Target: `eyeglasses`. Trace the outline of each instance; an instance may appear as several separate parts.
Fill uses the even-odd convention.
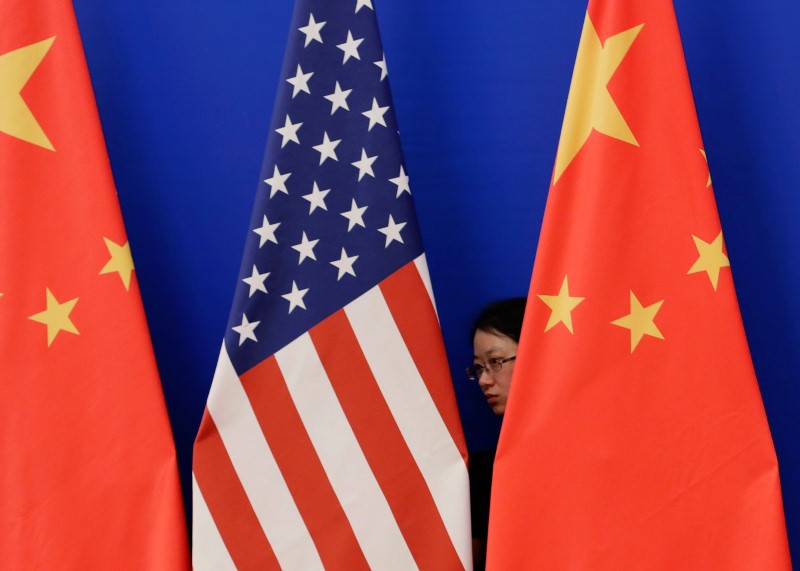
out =
[[[487,366],[485,366],[478,364],[474,364],[466,368],[467,377],[471,380],[479,380],[483,374],[488,370],[495,374],[500,371],[505,363],[511,362],[516,359],[516,355],[503,359],[499,358],[495,358],[489,359]]]

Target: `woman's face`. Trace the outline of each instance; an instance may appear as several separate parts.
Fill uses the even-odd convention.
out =
[[[492,371],[491,362],[505,359],[516,356],[518,343],[508,337],[494,333],[478,330],[473,338],[474,354],[474,364],[482,366],[486,368],[478,380],[479,385],[494,413],[499,416],[504,414],[506,406],[514,364],[513,360],[502,364],[502,368],[496,372]]]

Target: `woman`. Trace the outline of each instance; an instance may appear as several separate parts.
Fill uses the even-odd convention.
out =
[[[478,317],[472,330],[472,337],[474,353],[472,366],[467,368],[467,377],[477,382],[493,412],[499,416],[503,415],[506,407],[527,298],[522,297],[502,300],[486,306]],[[491,483],[495,448],[470,454],[469,462],[474,570],[483,570],[485,565]]]

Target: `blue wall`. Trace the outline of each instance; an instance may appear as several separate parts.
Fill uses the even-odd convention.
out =
[[[230,1],[74,0],[172,421],[185,491],[189,489],[192,442],[201,417],[227,319],[261,165],[292,7],[290,0]],[[468,444],[472,449],[490,445],[500,429],[477,388],[465,382],[462,371],[472,356],[467,334],[476,310],[490,299],[526,293],[584,12],[586,0],[481,2],[473,0],[376,0],[397,113]],[[746,1],[676,0],[676,9],[744,320],[780,462],[788,526],[796,563],[800,562],[800,366],[800,302],[792,292],[800,291],[800,224],[800,66],[799,3],[795,0]]]

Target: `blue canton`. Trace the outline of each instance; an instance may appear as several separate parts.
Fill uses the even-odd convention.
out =
[[[296,4],[259,186],[225,342],[237,373],[244,373],[423,253],[401,148],[376,18],[370,0],[335,2],[324,0],[300,0]]]

